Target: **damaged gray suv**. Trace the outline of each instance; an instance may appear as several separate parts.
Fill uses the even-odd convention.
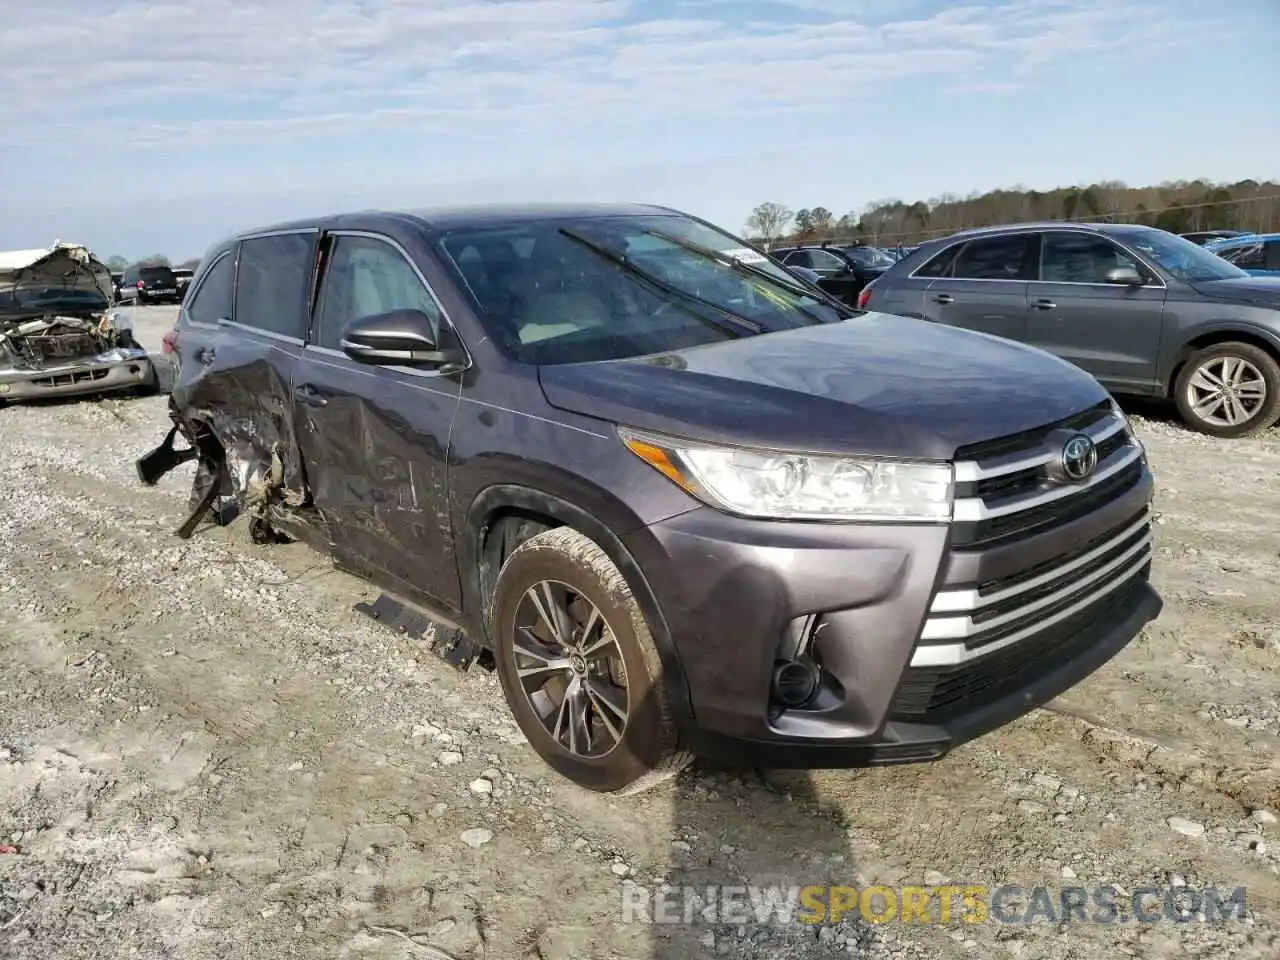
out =
[[[591,790],[618,790],[692,753],[767,767],[837,767],[930,760],[1060,694],[1121,650],[1161,609],[1150,582],[1152,474],[1124,416],[1093,377],[1046,353],[991,336],[852,309],[801,281],[737,238],[683,213],[646,205],[368,212],[290,223],[231,237],[209,249],[168,339],[177,363],[169,437],[137,464],[148,485],[183,461],[198,460],[185,536],[205,517],[247,512],[255,540],[302,539],[385,592],[366,613],[425,634],[447,660],[495,666],[509,705],[531,745],[554,769]]]

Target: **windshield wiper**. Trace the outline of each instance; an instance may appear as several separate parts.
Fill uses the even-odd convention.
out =
[[[647,228],[641,232],[651,235],[738,271],[764,280],[790,293],[794,296],[803,297],[820,302],[829,301],[829,305],[838,305],[840,313],[848,312],[849,308],[820,289],[816,292],[778,277],[739,258],[659,230]],[[816,323],[827,322],[806,308],[794,303],[793,308]]]
[[[727,323],[705,318],[692,311],[691,315],[709,322],[722,329],[726,329],[736,333],[746,331],[752,334],[765,333],[765,328],[756,322],[709,300],[667,282],[633,263],[626,255],[612,250],[568,228],[560,228],[558,232],[588,249],[653,287],[699,305],[720,315]]]

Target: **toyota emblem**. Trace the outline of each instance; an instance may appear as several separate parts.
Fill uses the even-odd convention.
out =
[[[1082,481],[1091,476],[1096,468],[1098,460],[1097,449],[1091,437],[1081,434],[1072,437],[1065,442],[1061,456],[1061,464],[1064,475],[1069,479],[1075,481]]]

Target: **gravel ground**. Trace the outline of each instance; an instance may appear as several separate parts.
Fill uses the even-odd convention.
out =
[[[926,767],[779,775],[695,767],[639,796],[615,799],[582,793],[548,772],[522,741],[492,675],[460,674],[350,609],[373,593],[301,545],[253,546],[242,522],[180,542],[171,533],[183,516],[191,468],[177,471],[152,490],[138,486],[131,464],[167,427],[163,398],[84,400],[0,409],[0,956],[30,958],[415,958],[766,957],[983,958],[1258,957],[1280,956],[1280,678],[1280,531],[1280,436],[1228,443],[1194,436],[1149,410],[1135,418],[1159,479],[1156,581],[1167,602],[1160,620],[1110,665],[1053,704]],[[621,888],[662,883],[821,883],[1073,885],[1247,887],[1244,920],[1142,924],[840,924],[833,927],[621,924]],[[137,310],[139,338],[156,348],[172,310]]]

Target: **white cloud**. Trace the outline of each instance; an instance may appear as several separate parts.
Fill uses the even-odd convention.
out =
[[[766,103],[781,108],[827,110],[848,102],[855,87],[925,76],[938,77],[940,87],[1000,88],[1047,64],[1196,34],[1185,21],[1176,24],[1153,8],[1096,0],[1073,4],[1039,0],[948,7],[931,16],[916,15],[919,4],[897,5],[899,20],[883,22],[894,8],[878,0],[782,0],[778,5],[804,14],[757,23],[734,20],[734,3],[686,0],[678,17],[641,20],[648,4],[635,0],[231,0],[219,3],[120,3],[104,12],[102,0],[43,0],[8,19],[0,38],[0,123],[21,145],[77,140],[104,129],[134,148],[172,149],[172,145],[300,137],[414,124],[419,130],[464,132],[485,124],[507,131],[551,125],[564,131],[622,117],[632,123],[753,113]],[[859,11],[875,11],[874,19],[858,20]]]

